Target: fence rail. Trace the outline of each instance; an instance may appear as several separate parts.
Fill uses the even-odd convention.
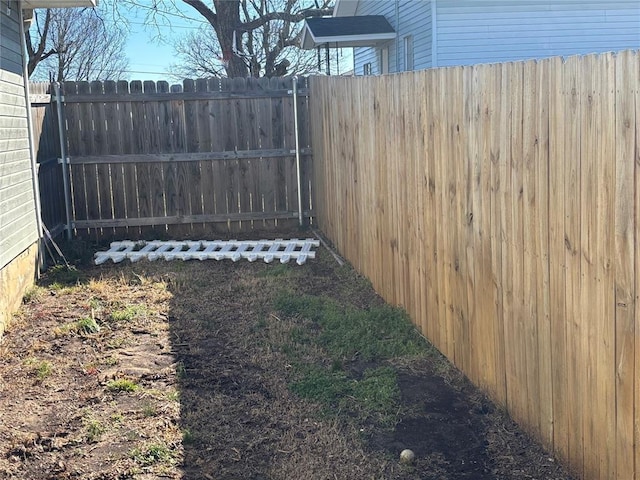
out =
[[[314,78],[311,85],[314,159],[318,221],[321,229],[389,302],[404,306],[428,338],[476,383],[509,409],[510,414],[568,463],[575,474],[586,479],[640,479],[640,334],[638,229],[640,225],[640,59],[635,52],[619,54],[441,69],[390,76],[357,78]]]

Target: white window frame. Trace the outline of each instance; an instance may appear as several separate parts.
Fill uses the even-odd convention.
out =
[[[368,63],[363,64],[363,75],[368,76],[373,74],[372,65],[372,63],[370,62],[366,62]]]
[[[408,35],[403,37],[404,53],[404,71],[411,71],[415,69],[414,58],[414,42],[413,35]]]
[[[389,74],[389,46],[378,49],[378,56],[379,74]]]

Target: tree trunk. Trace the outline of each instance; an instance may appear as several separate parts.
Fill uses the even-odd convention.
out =
[[[249,73],[248,67],[244,59],[236,54],[233,43],[234,39],[234,32],[241,23],[240,12],[240,0],[214,0],[214,4],[216,9],[217,22],[214,26],[220,46],[224,55],[230,55],[230,59],[226,69],[227,77],[247,77]],[[239,53],[243,53],[243,47],[239,31],[236,40],[235,50]]]

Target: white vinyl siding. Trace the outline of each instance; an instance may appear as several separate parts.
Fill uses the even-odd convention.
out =
[[[431,44],[432,35],[431,28],[431,2],[427,0],[398,0],[399,29],[396,14],[396,0],[360,0],[355,15],[384,15],[396,32],[399,32],[399,46],[396,40],[386,43],[383,47],[389,48],[389,73],[404,71],[404,53],[403,38],[407,35],[412,35],[414,44],[414,69],[430,68],[432,51]],[[355,73],[360,74],[365,63],[372,63],[373,69],[373,74],[382,74],[379,62],[380,57],[379,48],[355,48],[354,57]]]
[[[10,15],[7,15],[7,2],[2,0],[0,12],[0,86],[0,269],[6,265],[35,242],[38,235],[37,230],[28,133],[26,104],[22,70],[22,55],[17,1],[10,2]]]
[[[563,56],[640,48],[640,0],[615,1],[569,0],[437,0],[436,6],[437,16],[437,66],[464,65],[549,57],[559,55]]]

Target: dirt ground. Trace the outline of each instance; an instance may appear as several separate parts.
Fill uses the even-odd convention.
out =
[[[239,262],[143,262],[82,268],[77,272],[52,271],[26,298],[24,307],[0,343],[0,478],[25,480],[64,479],[342,479],[570,479],[565,470],[437,354],[388,363],[396,372],[400,391],[399,421],[390,426],[321,412],[319,405],[296,396],[289,387],[292,364],[277,346],[279,337],[296,326],[297,318],[286,318],[274,308],[274,296],[284,288],[296,295],[308,294],[330,296],[342,305],[364,308],[384,303],[352,269],[338,266],[325,249],[318,249],[318,257],[302,266]],[[406,447],[416,452],[415,464],[401,464],[397,456]],[[363,366],[355,359],[347,367],[356,374]]]

